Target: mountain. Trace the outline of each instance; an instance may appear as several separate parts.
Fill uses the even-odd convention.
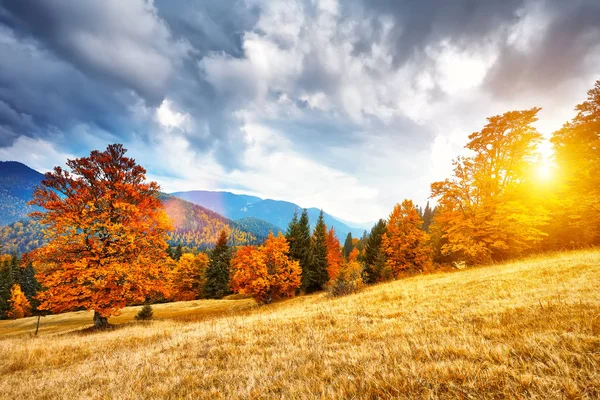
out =
[[[219,232],[224,228],[228,231],[231,245],[255,244],[262,243],[267,236],[270,230],[277,232],[280,228],[268,222],[251,217],[233,221],[209,209],[167,194],[160,194],[167,213],[173,221],[174,231],[170,234],[169,241],[171,245],[180,244],[185,247],[202,250],[212,247],[216,241]],[[0,225],[6,225],[0,227],[0,243],[5,254],[14,252],[25,253],[43,244],[43,236],[39,225],[26,216],[33,209],[25,203],[31,199],[35,187],[41,183],[43,175],[21,163],[15,162],[0,162]],[[251,196],[245,196],[252,201],[258,199]]]
[[[172,195],[215,211],[219,210],[225,217],[235,220],[250,217],[261,219],[279,227],[284,233],[295,211],[301,212],[302,208],[296,204],[284,201],[268,199],[261,199],[255,196],[239,195],[227,192],[197,190],[193,191],[172,193]],[[361,237],[365,229],[361,227],[353,227],[324,212],[324,219],[327,226],[333,226],[340,240],[343,241],[348,233],[352,233],[352,237]],[[320,210],[316,208],[308,208],[308,214],[312,228],[316,223]]]
[[[8,161],[4,162],[0,162],[0,226],[9,224],[20,220],[26,217],[29,212],[33,211],[33,207],[26,204],[31,198],[36,186],[40,183],[44,176],[40,173],[19,162]]]

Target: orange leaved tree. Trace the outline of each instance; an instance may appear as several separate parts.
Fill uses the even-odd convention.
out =
[[[29,316],[32,308],[30,302],[22,291],[20,286],[16,284],[12,286],[11,291],[11,296],[8,302],[9,302],[10,308],[7,314],[7,317],[12,319],[21,318]]]
[[[431,263],[431,251],[427,244],[428,236],[421,228],[423,222],[419,216],[416,208],[411,200],[405,200],[400,204],[396,204],[389,218],[386,232],[382,238],[382,246],[387,257],[387,263],[396,279],[404,273],[409,273],[420,272]]]
[[[453,176],[443,181],[431,183],[432,197],[438,199],[439,212],[434,219],[436,226],[432,231],[441,233],[442,244],[441,254],[476,263],[484,263],[520,254],[534,248],[540,243],[545,234],[540,229],[547,221],[546,211],[537,198],[531,173],[533,165],[539,154],[537,148],[542,136],[533,125],[537,119],[538,107],[528,110],[514,111],[488,118],[488,124],[479,132],[472,133],[466,146],[473,154],[469,157],[459,157],[454,162]]]
[[[134,159],[125,157],[126,150],[119,144],[108,145],[104,152],[94,151],[87,157],[66,161],[70,171],[57,167],[51,172],[46,173],[41,186],[37,188],[30,204],[43,208],[45,212],[34,212],[30,215],[44,225],[48,243],[30,254],[37,271],[37,278],[45,289],[37,296],[41,302],[38,308],[58,313],[73,310],[94,310],[94,323],[97,327],[108,325],[107,318],[116,314],[129,303],[145,301],[148,296],[167,295],[166,285],[168,280],[167,256],[164,250],[167,246],[166,237],[171,225],[159,198],[159,186],[154,182],[146,183],[145,178],[145,169],[135,163]]]
[[[252,295],[258,303],[269,303],[277,299],[293,297],[301,284],[301,269],[298,261],[293,261],[288,257],[289,247],[286,238],[280,233],[276,238],[271,231],[269,237],[261,247],[245,246],[238,249],[232,260],[232,273],[231,288],[234,292]]]
[[[333,227],[331,227],[328,232],[326,239],[327,255],[327,269],[329,281],[334,281],[337,277],[344,260],[342,253],[342,248],[338,239],[336,236],[335,231]]]
[[[203,253],[199,253],[196,255],[190,253],[186,253],[181,256],[174,269],[172,279],[171,298],[176,301],[188,301],[198,299],[203,292],[204,283],[206,282],[205,273],[208,266],[209,260],[207,255]]]

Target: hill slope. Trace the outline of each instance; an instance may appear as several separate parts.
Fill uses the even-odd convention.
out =
[[[19,162],[8,161],[4,162],[0,161],[0,226],[9,224],[20,220],[26,218],[27,214],[34,209],[26,204],[31,198],[35,188],[43,178],[43,174],[36,171]]]
[[[219,192],[198,190],[194,191],[172,193],[172,195],[220,213],[226,217],[235,220],[250,217],[261,219],[279,227],[284,233],[295,211],[301,212],[302,208],[296,204],[284,201],[268,199],[262,199],[253,196],[239,195],[227,192]],[[353,237],[361,237],[365,229],[349,226],[338,219],[324,212],[324,219],[327,226],[333,226],[340,240],[344,239],[348,233],[352,233]],[[318,208],[308,208],[308,212],[311,228],[315,225],[320,212]]]
[[[126,323],[114,331],[89,334],[68,331],[91,325],[91,314],[80,312],[42,318],[42,328],[51,332],[35,339],[28,336],[35,324],[35,318],[0,322],[0,348],[6,350],[0,361],[0,398],[38,398],[40,392],[47,398],[215,398],[533,398],[599,398],[600,384],[597,373],[600,363],[600,250],[557,254],[483,268],[421,276],[371,287],[358,294],[336,299],[318,294],[253,309],[247,300],[202,301],[154,306],[158,320],[148,324]],[[128,309],[115,322],[131,321],[136,309]]]
[[[270,223],[253,218],[249,218],[238,221],[232,221],[213,211],[169,195],[162,196],[167,213],[173,220],[175,229],[171,236],[170,243],[174,245],[179,243],[190,248],[205,249],[212,246],[216,241],[217,235],[222,229],[226,229],[230,234],[231,243],[235,245],[261,243],[267,237],[270,230],[277,232],[280,228]],[[21,163],[15,162],[0,162],[0,242],[5,253],[25,253],[39,246],[44,241],[38,225],[27,218],[27,214],[32,211],[32,207],[25,205],[31,198],[35,187],[41,183],[43,175]],[[259,198],[249,198],[254,200]]]

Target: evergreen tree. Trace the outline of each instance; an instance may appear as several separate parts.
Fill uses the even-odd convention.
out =
[[[174,259],[174,256],[173,251],[170,245],[168,246],[167,246],[166,250],[166,254],[172,259]]]
[[[1,260],[0,267],[0,318],[3,319],[7,318],[7,315],[10,309],[10,305],[9,301],[11,297],[11,289],[14,284],[12,277],[12,271],[10,259],[7,256],[3,256]]]
[[[204,291],[205,297],[209,298],[218,299],[223,297],[229,293],[230,267],[231,255],[230,248],[227,243],[227,234],[225,230],[222,230],[218,239],[215,247],[210,254],[209,261],[209,265],[206,271],[206,282],[204,286]]]
[[[385,254],[382,249],[382,238],[387,230],[387,223],[384,219],[380,219],[373,227],[366,243],[364,259],[365,265],[366,283],[374,283],[382,279],[380,271],[381,263],[385,264]],[[380,266],[376,265],[379,260]]]
[[[344,256],[347,261],[349,257],[349,256],[352,251],[354,247],[351,233],[348,233],[344,243],[343,250]]]
[[[327,231],[323,216],[323,212],[321,211],[313,233],[311,246],[312,248],[312,261],[309,268],[308,273],[303,275],[303,290],[308,293],[324,289],[322,288],[328,280],[327,263]]]
[[[178,244],[175,249],[173,253],[173,259],[177,261],[179,261],[181,257],[183,254],[183,252],[181,244]]]
[[[432,209],[430,208],[429,201],[428,201],[424,210],[421,217],[423,221],[422,230],[426,231],[424,232],[429,232],[429,227],[431,224],[433,220],[434,213]]]
[[[28,262],[21,272],[21,278],[20,285],[23,292],[29,301],[34,311],[36,311],[37,306],[39,303],[35,297],[37,292],[41,290],[41,286],[35,277],[35,271],[31,262]]]
[[[304,283],[309,277],[312,260],[310,227],[307,209],[304,209],[299,220],[297,217],[297,212],[291,222],[285,237],[289,243],[289,255],[290,259],[298,261],[302,270],[302,288],[305,289]]]

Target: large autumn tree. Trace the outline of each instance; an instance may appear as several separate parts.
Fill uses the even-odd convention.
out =
[[[555,156],[558,172],[556,187],[557,201],[553,208],[553,222],[550,233],[554,239],[554,247],[574,247],[600,244],[600,80],[595,83],[595,87],[589,90],[587,100],[575,107],[577,115],[554,134],[551,140],[554,146]]]
[[[107,325],[107,317],[116,314],[129,303],[144,302],[148,296],[166,293],[166,284],[168,273],[165,250],[167,234],[171,225],[159,198],[159,186],[154,182],[146,182],[144,168],[136,164],[135,160],[125,156],[126,150],[121,144],[112,144],[104,152],[92,151],[89,157],[67,160],[68,171],[56,166],[52,172],[46,173],[40,187],[36,189],[30,205],[40,206],[44,210],[29,214],[44,226],[48,243],[31,254],[39,281],[45,290],[37,295],[41,303],[38,308],[58,313],[73,310],[94,310],[94,322],[97,327]]]
[[[261,247],[247,246],[242,247],[237,250],[232,260],[232,274],[231,287],[234,292],[251,295],[259,303],[269,303],[275,300],[294,296],[296,291],[301,286],[301,269],[298,261],[292,260],[288,257],[289,246],[285,237],[280,233],[275,237],[272,232]]]
[[[383,235],[381,245],[387,259],[387,264],[396,279],[404,274],[421,272],[431,264],[431,254],[430,249],[427,244],[428,238],[427,234],[421,229],[423,222],[419,216],[416,208],[411,200],[405,200],[400,204],[396,204],[389,218],[386,231]]]
[[[544,235],[540,228],[547,220],[545,211],[536,197],[536,192],[531,190],[533,164],[538,157],[537,146],[543,136],[533,127],[539,107],[522,111],[514,111],[488,118],[488,124],[480,131],[471,134],[466,148],[470,150],[472,155],[467,157],[460,157],[454,161],[454,173],[451,178],[432,184],[432,197],[438,199],[439,211],[435,217],[435,231],[439,232],[443,243],[442,253],[472,262],[483,263],[520,254],[535,247],[542,239]]]

